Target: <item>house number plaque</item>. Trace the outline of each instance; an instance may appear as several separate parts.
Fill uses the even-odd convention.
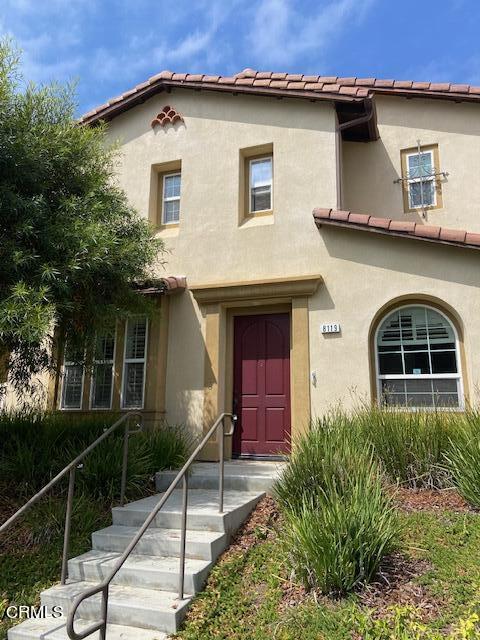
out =
[[[322,334],[335,333],[340,333],[340,324],[336,322],[332,322],[330,323],[323,323],[321,326],[321,330]]]

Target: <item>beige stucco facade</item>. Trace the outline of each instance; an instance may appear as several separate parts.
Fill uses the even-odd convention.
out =
[[[393,303],[423,300],[446,311],[453,319],[460,339],[463,388],[467,399],[473,400],[480,380],[480,268],[478,251],[345,229],[316,228],[312,215],[313,207],[336,207],[338,200],[335,112],[332,103],[176,89],[157,95],[112,119],[108,136],[121,145],[118,180],[141,215],[157,221],[158,174],[181,164],[182,183],[179,225],[157,230],[168,251],[165,268],[159,266],[158,275],[179,274],[187,276],[188,290],[169,300],[164,358],[149,359],[146,384],[152,398],[155,394],[150,376],[165,402],[157,403],[169,423],[185,423],[200,433],[219,411],[231,409],[232,375],[231,318],[239,313],[285,309],[291,316],[292,433],[305,428],[310,418],[341,402],[347,408],[362,400],[375,400],[375,364],[371,352],[371,331],[379,313]],[[379,138],[376,142],[343,142],[340,147],[344,209],[480,232],[477,203],[480,199],[480,183],[473,178],[480,163],[480,105],[444,101],[380,96],[376,98]],[[403,213],[402,186],[392,182],[401,175],[401,150],[415,145],[418,138],[423,145],[438,144],[441,168],[450,174],[442,185],[443,207],[426,215]],[[246,152],[267,147],[273,149],[273,214],[243,219],[241,212],[241,166]],[[151,121],[167,103],[183,115],[184,123],[152,128]],[[321,334],[320,326],[331,321],[341,323],[341,333]],[[161,377],[153,368],[164,362],[167,369]]]

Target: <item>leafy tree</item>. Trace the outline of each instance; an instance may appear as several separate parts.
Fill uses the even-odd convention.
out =
[[[7,362],[9,379],[19,393],[31,387],[32,376],[53,366],[52,350],[55,333],[81,351],[99,329],[128,314],[147,311],[144,297],[135,292],[132,283],[150,279],[155,262],[161,261],[163,246],[147,223],[129,204],[125,195],[114,181],[118,152],[107,140],[105,126],[81,126],[75,119],[75,95],[72,87],[55,84],[40,87],[23,83],[19,70],[19,55],[10,42],[3,39],[0,43],[0,358]]]

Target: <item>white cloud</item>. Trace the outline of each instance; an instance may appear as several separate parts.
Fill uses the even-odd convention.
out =
[[[249,40],[254,56],[267,66],[275,66],[290,65],[308,52],[323,53],[329,48],[332,39],[336,38],[343,30],[353,22],[359,24],[365,17],[375,0],[332,0],[323,3],[316,12],[302,12],[295,7],[295,3],[290,0],[262,0],[254,16],[253,27]]]

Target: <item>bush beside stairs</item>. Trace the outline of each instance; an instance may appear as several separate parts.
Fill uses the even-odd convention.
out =
[[[178,599],[181,512],[182,504],[182,493],[179,489],[174,492],[114,579],[109,588],[107,640],[162,640],[178,630],[193,596],[202,589],[211,568],[218,557],[228,545],[232,536],[272,485],[276,474],[277,464],[269,462],[236,462],[225,463],[224,513],[218,513],[218,465],[211,463],[196,463],[189,481],[186,542],[185,593],[183,601]],[[92,533],[92,550],[69,561],[67,584],[54,586],[41,593],[41,604],[46,605],[49,613],[54,605],[62,606],[63,616],[26,620],[8,631],[9,640],[67,640],[66,617],[77,595],[109,575],[115,563],[160,497],[161,493],[112,509],[112,526]],[[83,602],[77,612],[75,628],[79,633],[100,618],[100,594]],[[157,490],[164,491],[174,477],[175,472],[157,474]],[[98,632],[88,637],[98,639]]]

